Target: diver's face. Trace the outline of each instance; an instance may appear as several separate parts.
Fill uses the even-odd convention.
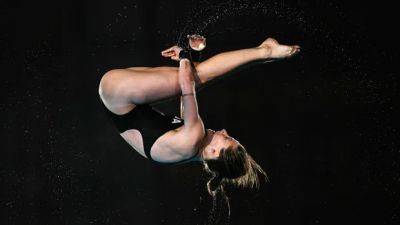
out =
[[[208,135],[210,135],[211,140],[209,144],[204,150],[202,154],[203,158],[206,159],[214,159],[218,158],[221,151],[223,149],[231,151],[235,151],[238,147],[239,146],[239,142],[233,138],[229,136],[226,130],[224,129],[223,129],[219,131],[208,130]]]

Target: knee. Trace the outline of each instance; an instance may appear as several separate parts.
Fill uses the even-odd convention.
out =
[[[105,94],[108,90],[110,85],[110,81],[112,78],[113,74],[115,74],[115,70],[111,70],[103,74],[103,75],[100,80],[98,87],[98,94],[102,97],[104,97]]]
[[[135,72],[125,69],[114,69],[105,73],[102,78],[99,85],[99,94],[102,98],[114,101],[120,102],[124,102],[138,104],[142,104],[146,102],[147,96],[141,81],[141,77]]]
[[[98,90],[99,95],[103,98],[108,98],[112,96],[114,96],[118,93],[121,92],[121,87],[124,82],[123,70],[119,69],[114,69],[105,73],[102,77],[99,83]]]
[[[102,78],[101,79],[100,84],[104,85],[105,84],[109,83],[111,80],[115,80],[118,76],[119,73],[121,73],[121,69],[113,69],[111,70],[110,70],[103,74]]]
[[[197,65],[195,67],[196,72],[195,75],[195,80],[197,85],[200,85],[206,83],[208,80],[206,76],[205,75],[204,76],[205,72],[202,67],[203,66]]]

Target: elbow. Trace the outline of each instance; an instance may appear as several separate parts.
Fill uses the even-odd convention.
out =
[[[188,119],[186,117],[184,124],[183,129],[188,132],[186,133],[190,133],[194,130],[203,130],[204,128],[204,126],[200,117],[198,114],[196,118]]]
[[[198,115],[194,115],[188,118],[184,118],[185,123],[184,124],[185,127],[190,128],[197,127],[201,121],[201,119],[199,115],[197,114]]]

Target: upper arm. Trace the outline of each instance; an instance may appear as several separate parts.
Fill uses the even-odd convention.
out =
[[[183,127],[169,134],[167,139],[166,139],[165,143],[171,151],[175,154],[180,155],[184,159],[192,157],[193,155],[197,153],[197,149],[198,145],[203,138],[205,134],[204,129],[204,125],[200,119],[197,123],[193,124],[189,127]]]

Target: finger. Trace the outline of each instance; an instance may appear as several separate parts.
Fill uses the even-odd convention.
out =
[[[195,35],[191,35],[187,37],[194,40],[205,39],[203,36],[196,34]]]
[[[170,54],[172,53],[172,51],[165,51],[160,53],[163,55],[168,54]]]
[[[168,56],[167,57],[171,56],[175,54],[172,50],[171,52],[160,53],[164,56]]]
[[[173,51],[173,47],[167,49],[163,51],[162,52],[162,53],[166,52]]]
[[[203,39],[203,37],[199,35],[195,35],[197,36],[192,37],[193,39],[198,40]]]

